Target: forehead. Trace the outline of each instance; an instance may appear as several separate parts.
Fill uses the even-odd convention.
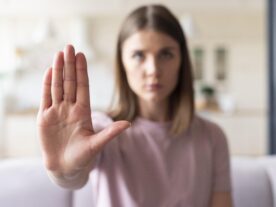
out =
[[[141,30],[137,32],[136,32],[129,37],[124,41],[122,46],[123,50],[128,50],[141,49],[145,50],[149,49],[158,50],[166,47],[167,48],[178,48],[179,46],[178,42],[176,41],[170,36],[164,33],[152,30]]]

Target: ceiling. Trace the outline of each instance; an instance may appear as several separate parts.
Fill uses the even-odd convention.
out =
[[[266,0],[161,0],[157,1],[151,0],[0,0],[0,16],[16,16],[20,15],[35,16],[53,16],[76,15],[84,15],[88,16],[103,15],[123,15],[139,5],[153,3],[160,3],[165,5],[177,12],[218,12],[216,13],[225,12],[264,12],[266,9]]]

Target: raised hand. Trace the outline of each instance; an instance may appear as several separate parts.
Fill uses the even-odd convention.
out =
[[[43,156],[46,167],[54,176],[62,178],[67,176],[72,178],[81,172],[88,173],[96,156],[103,148],[106,144],[124,130],[130,126],[129,122],[125,121],[121,121],[115,122],[107,128],[98,133],[94,133],[91,117],[91,113],[89,93],[89,83],[87,71],[87,65],[85,56],[81,53],[75,54],[73,46],[69,45],[65,47],[64,52],[58,52],[55,57],[52,66],[45,72],[43,83],[43,93],[37,121],[40,142]]]

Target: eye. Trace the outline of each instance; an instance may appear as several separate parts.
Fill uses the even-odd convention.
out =
[[[142,61],[144,58],[144,53],[141,51],[136,51],[132,54],[132,58],[138,61]]]
[[[166,50],[162,50],[164,51],[161,51],[160,56],[162,59],[170,59],[174,57],[174,54],[170,51]]]

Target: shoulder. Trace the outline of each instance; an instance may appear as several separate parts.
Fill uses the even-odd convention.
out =
[[[199,115],[195,115],[192,121],[191,125],[191,129],[194,130],[199,131],[203,133],[223,133],[223,131],[220,126],[212,121],[209,120]]]
[[[103,129],[109,125],[113,122],[112,118],[105,113],[106,112],[97,111],[93,111],[92,114],[92,119],[93,127],[95,131],[99,131]]]
[[[195,116],[192,122],[191,127],[192,132],[197,134],[199,138],[206,139],[208,139],[214,147],[215,144],[216,145],[227,145],[226,136],[224,132],[221,127],[217,124],[200,116],[201,115],[195,115]]]

